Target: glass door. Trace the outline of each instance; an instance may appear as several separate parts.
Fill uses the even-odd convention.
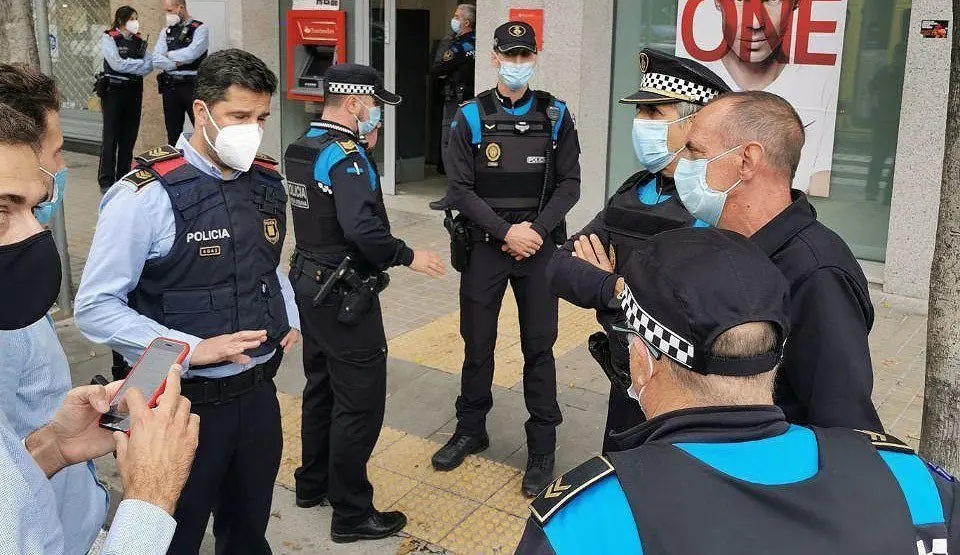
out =
[[[366,31],[367,40],[359,40],[366,43],[366,53],[361,46],[358,56],[369,57],[358,63],[367,63],[384,74],[385,88],[395,92],[396,75],[395,52],[395,40],[396,0],[366,0],[369,4]],[[396,111],[394,106],[385,106],[383,123],[374,152],[374,157],[380,169],[382,186],[385,194],[395,194],[396,168]]]

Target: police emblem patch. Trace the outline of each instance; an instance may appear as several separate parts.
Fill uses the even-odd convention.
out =
[[[494,142],[490,142],[485,149],[485,153],[487,160],[487,165],[490,167],[499,167],[502,154],[502,150],[499,144]]]
[[[446,62],[447,61],[449,61],[453,59],[454,55],[453,51],[448,49],[444,53],[442,57],[442,60]]]
[[[641,73],[646,73],[649,66],[649,56],[645,53],[641,52],[639,55],[639,68]]]
[[[263,221],[264,236],[271,244],[275,244],[279,241],[280,235],[278,221],[274,218],[270,218]]]
[[[515,37],[523,37],[526,33],[526,27],[519,25],[514,25],[509,28],[508,32]]]

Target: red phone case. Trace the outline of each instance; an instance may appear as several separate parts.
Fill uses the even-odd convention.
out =
[[[135,372],[139,364],[149,350],[156,344],[160,342],[174,343],[182,347],[181,352],[174,362],[174,364],[182,365],[190,349],[190,345],[184,342],[168,338],[159,337],[152,341],[133,366],[125,381]],[[153,395],[148,401],[147,406],[151,408],[155,407],[159,397],[165,389],[166,381],[165,377]],[[111,405],[120,391],[119,389],[111,401]]]

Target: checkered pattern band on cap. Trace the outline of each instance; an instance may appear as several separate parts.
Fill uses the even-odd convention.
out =
[[[659,73],[649,72],[644,74],[640,89],[647,92],[660,93],[667,93],[667,96],[678,96],[705,104],[720,94],[718,90],[672,76]]]
[[[366,84],[355,84],[347,83],[331,82],[327,84],[327,92],[331,94],[348,94],[371,95],[375,95],[375,86]]]
[[[649,343],[672,359],[684,366],[692,369],[692,360],[694,356],[694,349],[692,344],[661,324],[644,310],[637,302],[629,286],[625,286],[619,297],[629,328],[642,335]]]

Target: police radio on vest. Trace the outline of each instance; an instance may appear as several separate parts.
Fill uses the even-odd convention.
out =
[[[226,239],[231,237],[227,228],[222,229],[206,230],[205,231],[191,232],[187,234],[187,242],[200,242],[213,240]]]

